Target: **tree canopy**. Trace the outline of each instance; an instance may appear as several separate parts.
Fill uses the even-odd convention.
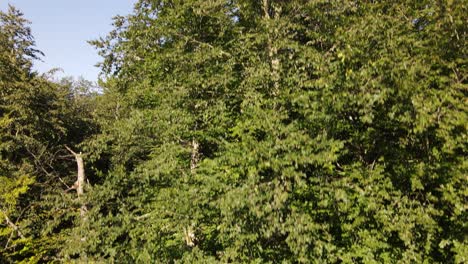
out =
[[[34,71],[31,64],[42,55],[35,47],[27,21],[15,7],[0,15],[0,215],[4,221],[0,226],[0,262],[147,263],[464,263],[468,261],[467,226],[468,219],[467,128],[468,124],[466,18],[468,6],[464,0],[428,1],[372,1],[186,0],[138,0],[131,15],[114,17],[113,29],[106,37],[90,42],[102,55],[100,92],[93,92],[92,83],[67,79],[57,82]],[[84,160],[85,177],[80,175],[80,160]]]

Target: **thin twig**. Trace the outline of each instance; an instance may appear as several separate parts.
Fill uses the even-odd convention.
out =
[[[70,189],[70,186],[66,184],[62,178],[58,176],[56,177],[68,188],[66,189]]]

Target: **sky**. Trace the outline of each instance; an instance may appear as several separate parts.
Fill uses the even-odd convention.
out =
[[[0,10],[6,11],[9,3],[24,13],[24,17],[33,23],[30,25],[38,49],[45,53],[42,62],[35,62],[35,69],[42,73],[54,68],[61,68],[64,72],[58,73],[57,77],[70,76],[77,77],[81,76],[90,81],[96,81],[100,70],[95,66],[101,59],[94,48],[86,42],[104,36],[112,29],[112,18],[116,15],[126,15],[132,12],[133,6],[136,0],[0,0]]]

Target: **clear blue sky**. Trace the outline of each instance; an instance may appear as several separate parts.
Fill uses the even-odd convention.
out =
[[[36,62],[35,68],[40,72],[44,72],[52,68],[62,68],[64,72],[59,74],[59,76],[82,76],[91,81],[96,81],[99,71],[94,65],[101,60],[94,48],[87,43],[87,41],[106,35],[112,28],[112,18],[116,15],[126,15],[130,13],[136,0],[0,0],[0,9],[4,11],[7,10],[8,3],[12,4],[23,12],[26,18],[32,22],[31,27],[38,48],[45,53],[44,62]]]

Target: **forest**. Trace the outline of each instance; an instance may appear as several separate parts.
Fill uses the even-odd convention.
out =
[[[403,263],[468,263],[468,141],[467,0],[362,0],[138,0],[130,14],[113,18],[113,30],[90,42],[101,55],[99,80],[54,78],[54,70],[43,74],[33,69],[34,63],[43,57],[33,38],[34,25],[15,6],[0,12],[0,263]]]

